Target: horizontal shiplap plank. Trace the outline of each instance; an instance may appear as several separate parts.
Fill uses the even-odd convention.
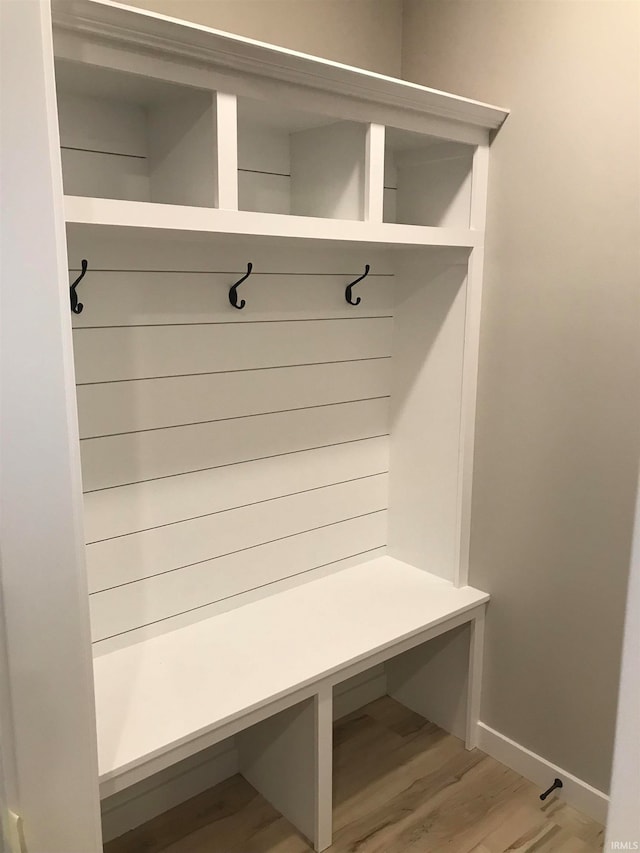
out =
[[[89,491],[277,455],[290,452],[388,434],[389,400],[382,399],[282,413],[85,440],[81,442],[83,482],[85,491]]]
[[[147,160],[91,151],[71,150],[62,150],[61,154],[63,173],[63,186],[66,194],[106,198],[116,197],[134,201],[151,201]]]
[[[94,657],[102,655],[203,620],[208,619],[251,603],[286,591],[293,588],[347,569],[364,561],[386,555],[387,549],[384,545],[377,548],[370,549],[305,572],[276,580],[264,586],[255,588],[235,595],[162,620],[158,622],[147,624],[122,634],[116,635],[94,643],[92,648]]]
[[[242,323],[248,320],[284,320],[388,315],[392,314],[393,276],[371,274],[357,287],[363,302],[357,308],[348,304],[344,297],[346,285],[363,273],[363,268],[345,263],[345,270],[334,275],[294,273],[262,272],[254,266],[252,274],[238,289],[238,294],[248,303],[241,312],[229,304],[228,290],[246,271],[246,261],[243,268],[223,265],[219,260],[216,268],[227,272],[147,271],[106,271],[90,268],[81,288],[85,307],[81,314],[72,316],[75,328],[109,326],[217,322]],[[78,273],[73,269],[69,275],[72,282]]]
[[[388,492],[387,474],[373,476],[200,517],[93,544],[87,546],[87,565],[90,593],[139,580],[275,540],[291,536],[306,530],[323,527],[347,519],[386,509]]]
[[[122,228],[105,231],[68,228],[68,256],[71,270],[78,269],[82,258],[88,259],[89,271],[85,284],[88,289],[95,273],[99,277],[99,270],[112,270],[155,271],[155,283],[160,285],[160,275],[169,270],[198,272],[217,271],[229,272],[233,281],[238,280],[234,273],[246,271],[248,261],[253,263],[254,275],[277,272],[287,275],[317,273],[325,274],[348,280],[354,271],[363,271],[366,263],[370,264],[372,275],[393,275],[395,268],[395,254],[375,245],[332,245],[329,252],[324,244],[305,241],[288,240],[285,245],[276,240],[211,233],[204,238],[190,233],[159,241],[138,231],[134,234]],[[134,292],[128,295],[135,305],[140,305]],[[196,312],[204,309],[196,304],[189,309]],[[91,301],[89,297],[84,311],[90,310]]]
[[[386,357],[391,353],[392,320],[387,318],[356,320],[335,320],[280,323],[260,323],[83,329],[74,329],[74,345],[77,382],[83,383],[261,368],[279,366]]]
[[[386,436],[341,444],[162,479],[93,492],[85,495],[85,534],[89,543],[207,514],[350,480],[387,472],[389,465],[389,441]]]
[[[267,172],[238,170],[238,206],[242,210],[260,211],[287,215],[291,213],[291,177],[287,175],[273,174]]]
[[[147,148],[146,111],[141,105],[108,98],[97,98],[59,91],[58,96],[59,125],[61,146],[101,151],[142,158],[147,156]]]
[[[390,395],[390,377],[391,359],[373,360],[222,374],[209,374],[80,386],[77,393],[80,431],[82,438],[275,412],[385,396]]]
[[[378,547],[386,543],[386,510],[288,538],[148,579],[131,585],[116,588],[90,596],[91,619],[93,640],[98,641],[208,604],[281,579]]]

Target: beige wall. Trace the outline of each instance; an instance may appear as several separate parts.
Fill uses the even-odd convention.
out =
[[[484,722],[602,790],[608,790],[639,444],[640,284],[638,257],[640,188],[639,91],[640,3],[561,0],[406,0],[402,74],[410,80],[510,107],[513,112],[493,144],[482,326],[470,582],[492,593],[481,718]]]
[[[392,76],[399,76],[401,68],[401,38],[402,0],[128,0],[134,5],[220,29]]]

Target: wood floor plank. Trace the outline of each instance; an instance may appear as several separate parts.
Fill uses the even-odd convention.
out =
[[[586,842],[588,845],[595,846],[595,849],[601,849],[604,844],[604,827],[600,824],[573,808],[563,801],[555,797],[550,797],[539,807],[546,818],[570,830],[571,835]]]
[[[479,750],[466,751],[462,742],[386,696],[337,721],[334,730],[334,842],[328,853],[534,853],[597,853],[603,849],[604,827],[554,797],[541,803],[537,787]],[[309,853],[313,848],[242,776],[233,777],[104,846],[104,853]]]

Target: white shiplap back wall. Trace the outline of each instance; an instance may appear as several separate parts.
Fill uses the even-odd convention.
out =
[[[85,257],[90,269],[77,290],[85,311],[74,318],[74,342],[85,497],[87,553],[93,637],[97,653],[229,608],[313,570],[327,572],[371,555],[386,545],[389,410],[393,284],[392,267],[383,252],[367,249],[313,249],[236,241],[129,241],[76,230],[69,235],[70,281]],[[240,312],[229,305],[227,292],[252,261],[255,272],[238,290],[248,305]],[[355,308],[344,302],[344,286],[362,272],[368,262],[372,274],[356,288],[364,301]]]

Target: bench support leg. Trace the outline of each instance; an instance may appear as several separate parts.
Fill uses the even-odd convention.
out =
[[[469,671],[467,693],[467,714],[465,744],[468,750],[477,747],[482,677],[484,645],[485,607],[483,606],[471,623],[469,658]]]
[[[328,689],[247,729],[236,736],[241,772],[250,783],[308,839],[312,842],[316,851],[322,851],[331,844],[332,790],[332,693]]]

